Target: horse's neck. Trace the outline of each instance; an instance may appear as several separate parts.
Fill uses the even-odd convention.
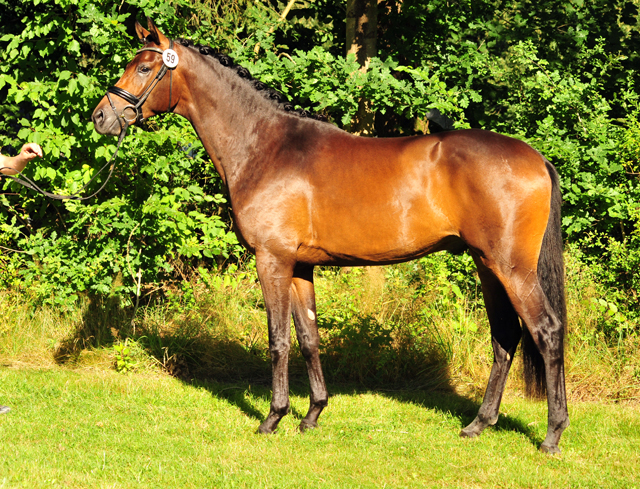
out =
[[[210,63],[200,61],[201,65],[192,70],[188,82],[190,103],[187,111],[184,115],[190,120],[210,157],[227,186],[232,186],[235,181],[243,176],[244,171],[251,164],[260,148],[274,148],[273,142],[268,138],[278,139],[278,131],[270,130],[283,123],[287,115],[278,109],[245,81],[229,70],[216,62]]]

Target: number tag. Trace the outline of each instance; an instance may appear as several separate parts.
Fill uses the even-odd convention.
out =
[[[171,69],[175,68],[178,64],[179,60],[178,55],[174,50],[170,49],[164,50],[162,55],[163,61],[166,66]]]

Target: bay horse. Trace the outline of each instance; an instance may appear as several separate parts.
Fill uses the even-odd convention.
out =
[[[136,22],[136,33],[143,43],[115,87],[110,87],[91,115],[96,131],[116,136],[124,126],[169,110],[190,120],[228,190],[237,235],[241,243],[255,255],[257,271],[266,306],[273,379],[270,412],[257,431],[270,434],[289,410],[288,358],[290,350],[291,315],[310,380],[310,407],[299,429],[316,428],[319,415],[329,400],[321,366],[313,274],[316,265],[352,266],[385,265],[411,260],[440,250],[469,251],[477,267],[490,324],[494,360],[483,401],[476,417],[460,434],[472,438],[497,422],[502,395],[516,348],[522,336],[526,379],[529,389],[547,391],[548,429],[540,450],[557,454],[559,438],[569,424],[564,377],[564,333],[566,314],[560,216],[561,197],[557,172],[551,163],[526,143],[488,131],[469,129],[422,136],[391,138],[369,138],[354,136],[330,124],[289,110],[293,107],[225,56],[187,41],[171,41],[148,19],[147,30]]]

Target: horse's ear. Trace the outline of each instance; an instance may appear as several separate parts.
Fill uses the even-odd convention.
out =
[[[147,36],[147,40],[155,43],[161,45],[168,44],[169,42],[168,38],[161,33],[155,25],[151,19],[151,18],[147,17],[149,36]]]
[[[148,35],[149,35],[149,31],[147,30],[136,20],[135,25],[136,35],[137,33],[138,38],[141,42],[145,42]]]

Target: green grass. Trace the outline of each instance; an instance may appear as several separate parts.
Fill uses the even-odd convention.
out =
[[[308,399],[304,385],[293,386],[292,413],[282,421],[279,432],[272,436],[256,435],[255,430],[268,409],[270,389],[248,384],[189,384],[164,375],[149,373],[122,375],[109,370],[55,368],[46,369],[0,368],[0,403],[11,405],[13,411],[0,417],[0,488],[253,487],[551,487],[640,488],[640,411],[636,405],[586,402],[570,404],[572,423],[563,436],[561,456],[548,456],[537,451],[546,430],[546,403],[530,402],[511,394],[504,399],[500,423],[475,440],[460,439],[457,432],[474,417],[477,404],[456,394],[412,391],[362,391],[329,385],[332,396],[318,429],[300,436],[295,428],[306,411]]]
[[[0,489],[52,487],[99,488],[154,487],[549,487],[640,488],[640,327],[636,322],[622,343],[610,335],[621,321],[593,306],[607,296],[587,268],[567,255],[569,320],[566,350],[566,368],[571,422],[561,441],[562,456],[552,457],[537,452],[546,432],[546,403],[523,400],[518,354],[512,369],[499,423],[476,440],[459,439],[458,432],[476,416],[492,363],[489,328],[474,275],[463,262],[445,266],[449,258],[377,269],[323,270],[316,278],[322,361],[332,396],[319,429],[301,436],[296,429],[309,404],[304,363],[295,345],[290,360],[292,384],[292,414],[284,419],[276,436],[256,436],[255,431],[270,407],[270,369],[264,305],[254,274],[236,279],[232,285],[211,286],[196,280],[136,310],[116,298],[82,297],[75,310],[61,312],[49,307],[35,307],[21,293],[0,290],[0,404],[9,404],[13,411],[0,417]],[[122,374],[114,372],[117,347],[124,344],[130,349],[126,363],[134,373]],[[220,383],[184,382],[165,373],[184,379],[215,379]],[[455,293],[456,282],[465,294]]]

